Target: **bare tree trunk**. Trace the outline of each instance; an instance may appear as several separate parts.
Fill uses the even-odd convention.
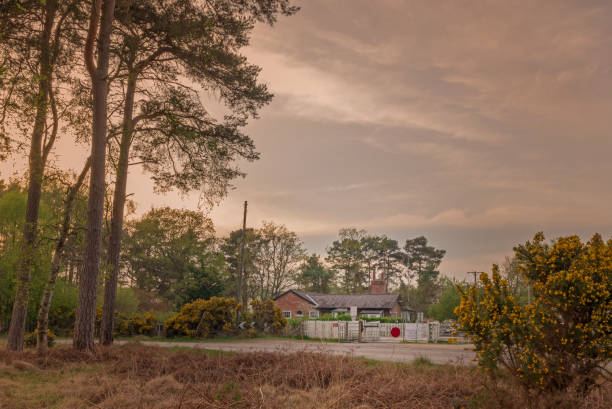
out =
[[[94,0],[92,14],[85,49],[85,60],[92,82],[93,99],[92,156],[92,164],[89,194],[87,228],[85,243],[83,271],[79,281],[79,295],[74,329],[73,348],[80,350],[94,350],[95,312],[101,250],[105,184],[105,156],[107,125],[107,101],[110,37],[114,15],[115,0]],[[98,17],[101,11],[101,16],[97,47],[97,67],[93,62],[93,42],[98,32]]]
[[[40,304],[37,321],[37,347],[39,352],[44,353],[48,350],[48,346],[47,332],[49,325],[49,311],[57,278],[63,257],[65,244],[68,238],[74,205],[80,189],[91,166],[91,158],[88,158],[83,169],[78,178],[67,194],[61,229],[56,244],[49,275]]]
[[[45,17],[44,24],[40,39],[40,56],[39,89],[36,101],[36,113],[30,148],[29,161],[29,177],[23,242],[23,249],[18,267],[17,278],[17,285],[9,331],[7,346],[9,350],[22,350],[24,337],[30,291],[31,271],[36,244],[39,210],[44,169],[43,148],[43,139],[47,120],[52,71],[51,56],[51,36],[57,9],[57,0],[47,0],[45,7]]]
[[[122,235],[124,210],[126,199],[126,190],[128,174],[129,154],[133,132],[133,111],[136,86],[136,74],[131,74],[128,81],[124,106],[124,115],[122,128],[122,137],[120,143],[120,153],[117,168],[109,244],[107,258],[108,274],[105,278],[104,300],[100,333],[100,341],[102,345],[112,345],[114,337],[114,314],[116,303],[116,295],[118,282],[119,262]]]

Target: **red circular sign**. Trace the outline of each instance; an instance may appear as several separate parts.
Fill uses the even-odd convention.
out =
[[[391,335],[394,337],[399,337],[400,335],[400,329],[397,327],[393,327],[391,330]]]

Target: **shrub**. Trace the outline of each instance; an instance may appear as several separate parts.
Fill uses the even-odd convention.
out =
[[[263,301],[259,299],[251,300],[252,318],[255,323],[257,328],[262,331],[275,333],[278,332],[287,326],[288,322],[283,316],[281,311],[275,304],[273,300],[269,299]]]
[[[37,341],[38,329],[35,329],[34,331],[30,333],[26,333],[24,337],[24,343],[26,347],[36,347],[37,345]],[[56,335],[50,330],[47,330],[47,338],[48,346],[51,347],[55,344]]]
[[[293,329],[297,329],[300,325],[303,320],[302,318],[291,318],[287,319],[288,326]]]
[[[318,318],[313,320],[326,321],[351,321],[352,319],[349,313],[343,313],[341,314],[337,314],[335,317],[331,314],[325,314]],[[367,322],[378,321],[382,323],[394,323],[401,322],[401,318],[387,317],[376,317],[360,316],[356,318]]]
[[[454,312],[455,308],[460,304],[461,296],[456,287],[449,279],[443,289],[439,300],[428,308],[427,312],[427,316],[441,322],[449,319],[456,320],[457,316]]]
[[[64,280],[58,280],[53,295],[49,312],[49,328],[53,330],[56,334],[63,335],[68,335],[73,328],[76,310],[78,295],[78,290],[76,286],[65,282]]]
[[[612,346],[612,240],[606,244],[598,234],[584,245],[577,236],[560,238],[550,246],[544,243],[544,236],[539,232],[532,241],[514,249],[521,273],[532,287],[532,302],[526,305],[518,303],[510,293],[508,283],[500,276],[497,266],[493,267],[492,278],[483,272],[479,278],[484,287],[479,296],[474,288],[459,287],[461,294],[461,303],[456,311],[461,329],[467,332],[475,345],[479,366],[491,372],[500,365],[506,368],[529,395],[552,395],[572,389],[578,396],[586,395],[611,360]]]
[[[116,321],[115,330],[118,335],[128,336],[139,335],[152,335],[158,320],[153,314],[149,313],[139,314],[135,314],[131,317],[127,318],[122,314],[116,313]]]
[[[199,299],[184,305],[179,312],[170,318],[165,323],[166,333],[168,337],[178,336],[201,337],[209,337],[218,335],[220,333],[231,333],[237,331],[237,315],[241,305],[233,298],[212,297],[208,300],[203,300]]]

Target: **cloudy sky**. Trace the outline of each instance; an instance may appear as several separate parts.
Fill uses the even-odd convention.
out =
[[[576,232],[585,238],[598,231],[608,237],[612,234],[612,162],[612,4],[607,0],[472,1],[346,0],[303,0],[298,15],[280,20],[274,28],[258,27],[246,55],[263,68],[262,78],[276,95],[274,100],[248,128],[262,156],[258,162],[242,165],[248,175],[211,214],[220,234],[240,227],[242,201],[249,200],[249,226],[268,220],[283,223],[300,235],[310,250],[322,253],[341,227],[356,227],[402,240],[424,234],[434,246],[448,250],[441,271],[463,279],[469,270],[485,270],[511,252],[511,248],[542,229],[549,238]],[[196,208],[197,197],[153,196],[151,182],[134,168],[129,186],[142,214],[153,205]],[[64,144],[57,154],[73,155]]]

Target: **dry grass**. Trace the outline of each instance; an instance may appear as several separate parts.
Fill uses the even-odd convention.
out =
[[[511,387],[502,386],[494,388],[472,369],[450,366],[375,363],[320,354],[288,354],[276,353],[222,354],[188,349],[172,350],[165,348],[129,345],[120,347],[98,348],[94,354],[76,352],[69,348],[53,348],[47,356],[40,356],[31,351],[20,353],[0,352],[0,408],[37,408],[44,407],[67,408],[281,408],[478,408],[521,408],[526,406]],[[612,387],[605,385],[585,402],[573,403],[573,409],[584,408],[603,409],[612,398]]]

